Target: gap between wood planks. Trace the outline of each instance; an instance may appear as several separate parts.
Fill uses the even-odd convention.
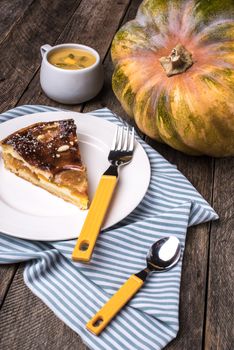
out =
[[[210,263],[211,255],[210,257],[211,239],[212,222],[213,221],[209,222],[208,239],[208,246],[207,257],[208,255],[207,263],[206,276],[205,295],[204,315],[203,320],[202,339],[202,349],[205,349],[206,335],[207,316],[208,306],[208,295],[209,295],[208,291],[209,285],[210,267]],[[211,202],[210,204],[213,208],[214,202],[214,189],[215,169],[215,160],[216,159],[212,158],[212,178],[211,197]]]
[[[234,330],[233,325],[234,304],[233,301],[234,279],[233,260],[234,238],[233,231],[234,223],[233,208],[234,193],[233,170],[233,158],[218,158],[214,160],[215,166],[213,205],[220,217],[220,222],[212,222],[210,238],[210,259],[207,298],[206,326],[205,335],[204,349],[230,350],[233,349]]]
[[[7,273],[11,274],[10,275],[10,277],[7,277],[6,286],[3,291],[0,291],[1,293],[0,298],[1,296],[0,303],[0,311],[2,306],[3,305],[8,292],[10,288],[12,282],[19,266],[21,264],[12,264],[11,267],[7,267]],[[4,265],[3,267],[3,272],[4,270]],[[2,275],[2,270],[0,274]],[[4,285],[4,282],[1,283]],[[11,268],[12,270],[12,271],[10,270]]]

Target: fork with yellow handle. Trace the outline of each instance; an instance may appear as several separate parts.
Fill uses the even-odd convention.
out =
[[[102,176],[99,183],[86,218],[72,254],[73,261],[90,262],[95,245],[95,244],[107,211],[117,183],[118,177],[118,169],[120,166],[128,164],[132,159],[134,148],[134,128],[126,128],[118,126],[116,130],[112,145],[108,157],[108,159],[111,165]]]

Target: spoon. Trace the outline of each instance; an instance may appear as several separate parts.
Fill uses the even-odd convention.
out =
[[[123,285],[92,318],[86,325],[86,328],[95,335],[99,335],[112,319],[123,307],[136,293],[140,289],[150,272],[164,272],[170,269],[177,264],[179,260],[181,252],[181,248],[179,240],[173,236],[169,236],[161,239],[155,242],[150,248],[146,258],[147,267],[138,273],[130,276],[130,277]]]

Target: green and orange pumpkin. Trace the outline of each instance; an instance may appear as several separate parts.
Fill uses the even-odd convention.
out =
[[[218,157],[234,155],[234,0],[145,0],[139,8],[136,18],[123,26],[117,33],[113,41],[111,53],[115,69],[113,74],[112,83],[113,90],[127,114],[133,118],[140,130],[153,139],[166,143],[176,149],[191,155],[197,155],[204,154]]]

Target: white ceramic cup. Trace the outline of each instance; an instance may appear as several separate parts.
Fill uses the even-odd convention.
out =
[[[42,61],[40,73],[40,81],[42,89],[48,97],[58,102],[65,104],[75,104],[84,102],[96,96],[101,89],[103,85],[104,78],[103,73],[103,68],[100,59],[100,57],[96,50],[84,45],[68,43],[68,44],[57,45],[53,47],[47,44],[42,46],[40,49],[42,57]],[[95,63],[91,66],[78,70],[68,70],[57,67],[48,62],[48,55],[59,48],[64,48],[67,47],[89,51],[96,59]]]

